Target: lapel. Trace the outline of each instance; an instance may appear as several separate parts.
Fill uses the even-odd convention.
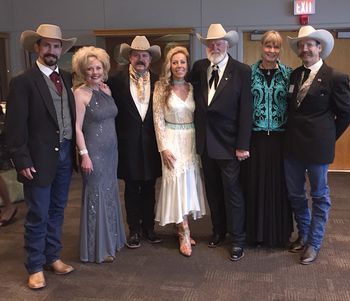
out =
[[[232,76],[233,68],[233,61],[229,54],[229,58],[225,69],[221,79],[213,97],[213,98],[209,106],[213,104],[219,97],[219,96],[227,84],[229,80]]]
[[[156,75],[150,71],[150,96],[149,103],[145,117],[143,122],[144,122],[150,118],[154,117],[153,116],[153,97],[154,85],[157,80],[158,79]]]
[[[130,90],[130,77],[129,73],[128,68],[123,72],[123,74],[122,78],[123,84],[119,87],[124,90],[121,94],[125,97],[121,97],[119,101],[121,101],[125,102],[125,109],[129,111],[130,111],[131,114],[137,121],[142,122],[142,120],[134,101]]]
[[[42,99],[44,104],[46,107],[51,117],[52,117],[58,127],[58,125],[57,116],[52,97],[49,90],[48,86],[43,76],[44,76],[36,64],[32,67],[32,75],[33,80]]]
[[[201,71],[200,74],[200,85],[203,96],[202,98],[204,103],[205,107],[208,107],[208,69],[210,65],[210,61],[207,59],[204,61],[202,73]]]
[[[305,97],[306,99],[309,93],[310,94],[315,94],[314,92],[317,90],[319,90],[320,86],[323,86],[323,82],[325,81],[328,74],[330,74],[329,69],[329,67],[323,62],[322,66],[321,67],[315,76],[315,77]]]
[[[70,74],[65,71],[61,69],[59,69],[59,72],[62,79],[67,92],[68,103],[69,105],[72,121],[76,122],[75,121],[76,111],[75,104],[74,95],[73,97],[71,86],[72,88],[72,80]]]

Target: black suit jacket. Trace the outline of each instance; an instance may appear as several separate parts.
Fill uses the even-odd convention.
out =
[[[287,156],[292,156],[307,163],[324,164],[333,163],[335,152],[335,142],[346,129],[350,122],[350,99],[349,76],[336,71],[324,63],[316,75],[305,97],[298,108],[296,104],[296,99],[298,87],[302,71],[300,67],[293,71],[290,80],[290,86],[288,98],[288,119],[285,140],[285,151]]]
[[[127,180],[149,180],[157,178],[161,175],[161,167],[160,156],[157,147],[153,121],[153,96],[154,84],[158,79],[157,75],[151,73],[151,92],[149,106],[144,120],[142,121],[141,117],[136,107],[130,91],[130,79],[128,69],[117,73],[108,80],[108,84],[112,92],[112,94],[118,108],[118,114],[116,118],[116,126],[118,138],[119,148],[118,177]]]
[[[59,129],[56,112],[48,86],[41,71],[36,65],[11,80],[7,104],[6,125],[7,143],[11,157],[17,171],[33,166],[37,172],[33,174],[34,180],[29,180],[18,173],[18,180],[23,183],[41,186],[47,186],[51,184],[55,176],[57,167],[59,151]],[[74,97],[71,90],[72,83],[70,74],[60,69],[60,73],[67,92],[72,124],[73,135],[72,140],[73,144],[72,151],[73,162],[75,162],[75,106]]]
[[[197,152],[202,155],[206,148],[209,156],[214,159],[230,159],[235,158],[235,149],[249,150],[252,127],[252,106],[251,83],[251,71],[250,67],[235,60],[229,56],[228,62],[214,96],[208,107],[208,87],[207,70],[211,62],[207,59],[200,60],[195,63],[190,74],[190,80],[194,88],[194,97],[196,104],[194,119],[195,120]]]

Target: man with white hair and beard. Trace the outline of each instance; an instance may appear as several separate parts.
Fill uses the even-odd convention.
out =
[[[252,122],[251,71],[250,67],[235,60],[228,54],[227,50],[238,42],[238,34],[234,31],[226,32],[221,24],[211,24],[206,39],[197,34],[200,41],[206,46],[207,58],[195,62],[190,77],[194,90],[194,98],[196,102],[195,118],[196,138],[197,151],[201,156],[204,174],[207,198],[210,209],[213,228],[213,234],[207,247],[215,247],[221,244],[224,240],[227,232],[232,235],[232,247],[229,258],[233,261],[239,260],[244,256],[245,228],[245,205],[239,181],[240,161],[247,159],[249,155],[249,150]]]

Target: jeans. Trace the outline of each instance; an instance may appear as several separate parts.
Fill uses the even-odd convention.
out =
[[[328,219],[331,203],[327,181],[328,164],[316,164],[306,163],[289,157],[284,159],[285,169],[285,173],[288,195],[294,215],[297,226],[299,237],[303,239],[304,243],[311,246],[318,251],[321,247],[325,232],[326,224]],[[310,183],[310,194],[312,201],[312,210],[311,213],[308,204],[308,200],[306,192],[306,173]]]
[[[25,248],[27,252],[27,258],[26,267],[30,275],[43,270],[43,264],[49,264],[60,258],[59,254],[62,247],[61,241],[61,237],[64,214],[64,210],[67,204],[69,188],[72,172],[71,142],[65,139],[60,146],[58,163],[56,175],[51,185],[44,187],[40,187],[26,184],[24,187],[24,194],[28,210],[24,223],[25,231],[24,240],[25,238]]]

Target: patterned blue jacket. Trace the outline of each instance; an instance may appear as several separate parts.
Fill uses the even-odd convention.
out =
[[[253,97],[253,131],[284,131],[285,126],[287,119],[287,103],[286,99],[288,91],[290,75],[293,70],[279,62],[278,63],[279,67],[274,74],[269,87],[264,75],[259,68],[261,60],[252,65],[252,84],[251,89]]]

